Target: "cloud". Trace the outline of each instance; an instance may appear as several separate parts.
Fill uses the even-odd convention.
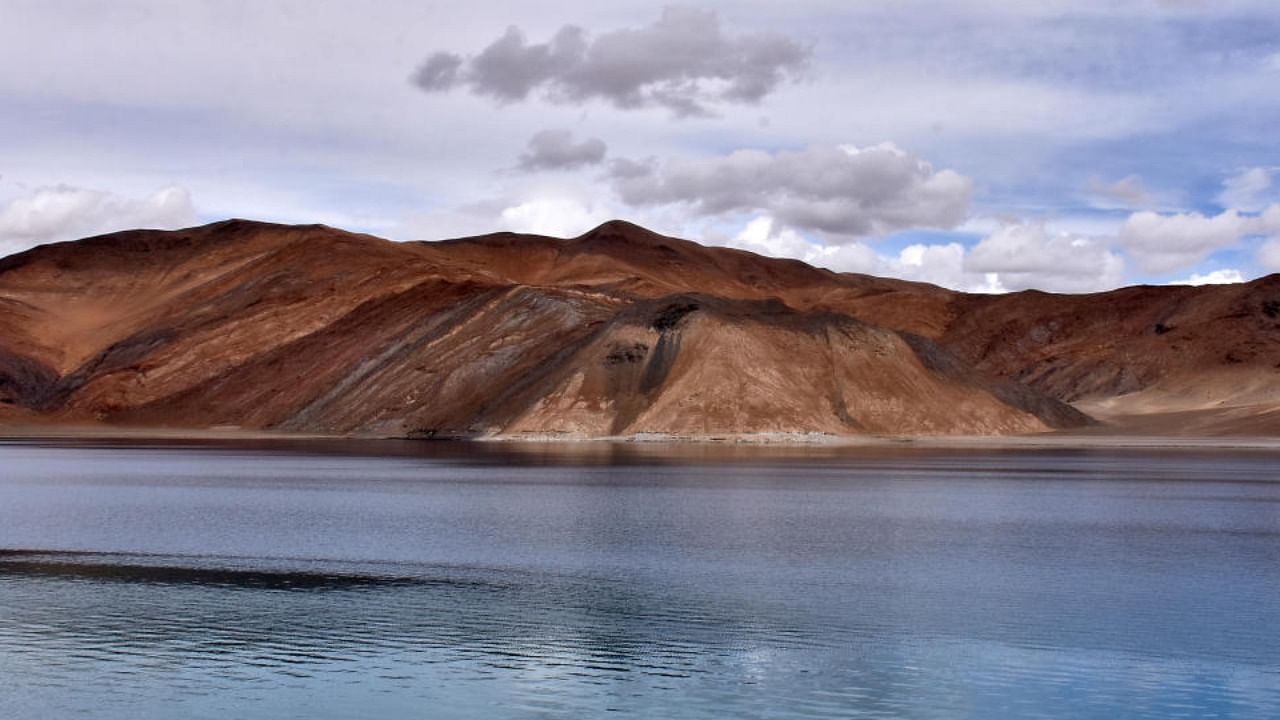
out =
[[[797,151],[738,150],[726,156],[692,160],[671,161],[665,164],[615,161],[611,168],[614,187],[622,201],[634,207],[681,204],[700,217],[748,212],[771,215],[777,227],[815,232],[836,243],[917,227],[952,228],[967,219],[973,181],[951,170],[935,171],[930,164],[897,148],[891,142],[869,147],[820,145]]]
[[[575,144],[572,131],[549,129],[538,132],[528,140],[527,151],[519,157],[518,168],[525,171],[554,170],[571,170],[602,163],[608,150],[604,141],[594,138],[587,139]]]
[[[1139,176],[1132,174],[1113,182],[1107,182],[1099,178],[1095,177],[1090,180],[1088,186],[1089,194],[1103,201],[1104,205],[1111,206],[1116,205],[1127,208],[1135,208],[1149,205],[1152,199],[1143,182]]]
[[[997,276],[993,274],[975,273],[965,267],[966,249],[959,243],[940,244],[913,244],[902,249],[896,257],[888,257],[881,263],[879,274],[938,285],[971,292],[1005,292],[1006,288],[1001,285]]]
[[[910,244],[894,254],[882,254],[863,242],[829,245],[815,242],[792,230],[776,228],[772,217],[764,215],[752,219],[739,233],[731,237],[709,236],[710,241],[775,257],[789,257],[840,272],[854,272],[930,283],[957,290],[986,293],[1005,292],[1032,288],[1056,292],[1090,292],[1117,288],[1124,282],[1124,260],[1099,240],[1062,233],[1052,233],[1041,224],[1008,224],[1000,227],[971,249],[959,242]]]
[[[814,246],[804,259],[811,264],[840,272],[851,272],[928,283],[958,290],[974,292],[1004,292],[994,278],[967,272],[964,267],[966,249],[958,242],[939,244],[913,244],[905,247],[895,254],[881,254],[865,243],[857,242],[838,246]]]
[[[138,228],[174,229],[194,224],[195,214],[190,193],[182,187],[167,187],[143,199],[129,198],[103,191],[62,185],[54,187],[40,188],[29,194],[16,198],[0,210],[0,256],[17,252],[42,244],[75,239],[120,230]]]
[[[444,91],[449,89],[458,82],[459,71],[463,63],[463,58],[455,54],[444,52],[438,52],[430,56],[417,70],[412,77],[413,83],[423,90],[429,92]]]
[[[1228,268],[1216,270],[1203,274],[1195,273],[1187,278],[1169,283],[1173,285],[1185,285],[1194,286],[1214,284],[1243,283],[1245,279],[1242,273],[1237,269]]]
[[[895,254],[882,254],[862,242],[838,246],[815,246],[805,257],[806,262],[840,272],[851,272],[928,283],[961,291],[987,293],[1007,291],[996,274],[973,272],[965,268],[966,248],[958,242],[938,244],[919,243],[906,246]]]
[[[1143,270],[1152,273],[1162,273],[1188,269],[1202,261],[1215,251],[1233,246],[1246,236],[1280,232],[1280,204],[1270,206],[1263,214],[1256,216],[1243,215],[1234,209],[1209,217],[1197,212],[1163,215],[1147,211],[1132,214],[1121,227],[1118,241]]]
[[[616,158],[609,161],[608,177],[616,181],[623,181],[648,177],[652,175],[655,162],[652,158],[641,161],[624,158]]]
[[[574,237],[583,233],[609,219],[608,213],[578,200],[566,197],[538,197],[506,208],[500,213],[498,224],[503,229],[515,232],[530,233],[560,237]]]
[[[1050,232],[1042,223],[1015,223],[1001,226],[971,249],[964,262],[966,272],[981,274],[996,273],[1003,287],[1012,290],[1036,288],[1061,292],[1088,292],[1113,288],[1122,284],[1124,277],[1124,259],[1118,254],[1110,251],[1105,243],[1099,240],[1063,232]]]
[[[608,32],[591,39],[585,29],[570,25],[562,27],[547,43],[530,43],[515,25],[473,57],[439,51],[428,57],[411,78],[415,85],[426,92],[441,92],[460,87],[503,103],[525,101],[534,92],[555,103],[581,104],[591,100],[603,100],[622,110],[658,106],[681,116],[711,115],[711,104],[754,104],[788,80],[796,80],[807,68],[811,53],[809,46],[777,33],[765,32],[732,36],[723,33],[717,13],[689,8],[666,8],[659,19],[649,26]]]
[[[721,244],[773,257],[785,257],[801,259],[810,262],[819,247],[792,229],[776,229],[774,219],[765,214],[754,218],[747,223],[740,232]],[[870,262],[874,263],[874,252],[859,244],[848,246],[857,250],[866,249],[870,254]],[[716,238],[709,238],[714,242]]]
[[[1256,260],[1267,272],[1280,272],[1280,237],[1275,237],[1267,240],[1259,247],[1256,253]]]
[[[1260,211],[1267,205],[1272,185],[1273,168],[1253,167],[1226,179],[1223,183],[1224,188],[1217,198],[1218,202],[1222,207],[1246,211]]]

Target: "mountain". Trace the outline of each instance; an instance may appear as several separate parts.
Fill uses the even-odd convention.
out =
[[[570,240],[505,233],[436,242],[398,243],[318,225],[292,226],[232,220],[180,231],[129,231],[42,247],[0,260],[0,423],[102,423],[156,427],[210,427],[404,436],[562,435],[580,437],[664,433],[692,436],[768,433],[892,434],[1013,434],[1091,426],[1090,412],[1122,429],[1237,433],[1280,431],[1280,277],[1220,287],[1135,287],[1097,295],[966,295],[923,284],[822,270],[804,264],[662,236],[616,220]]]

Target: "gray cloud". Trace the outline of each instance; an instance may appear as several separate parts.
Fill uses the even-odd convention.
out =
[[[608,176],[616,181],[648,177],[653,173],[655,161],[651,159],[642,161],[625,158],[615,158],[609,162]]]
[[[724,34],[716,13],[689,8],[666,8],[656,22],[646,27],[616,30],[590,39],[584,28],[564,25],[547,43],[528,43],[520,28],[510,26],[503,35],[471,58],[441,51],[429,56],[412,77],[413,83],[426,92],[442,92],[458,86],[505,103],[522,101],[538,89],[550,102],[578,104],[599,98],[623,109],[662,106],[680,117],[710,115],[713,103],[750,104],[758,102],[785,81],[797,79],[807,67],[812,50],[807,45],[777,33],[766,32],[731,36]]]
[[[822,145],[799,151],[766,152],[757,150],[738,150],[726,156],[664,164],[615,161],[610,167],[614,188],[625,203],[632,206],[683,204],[696,214],[707,216],[736,212],[765,212],[783,227],[817,232],[839,241],[917,227],[953,228],[968,217],[973,181],[951,170],[935,171],[930,164],[903,151],[889,143],[864,148]]]
[[[438,52],[429,57],[418,69],[413,76],[414,84],[426,91],[439,91],[448,90],[457,82],[459,71],[463,63],[463,57],[452,53]]]
[[[552,170],[570,170],[598,164],[604,161],[607,150],[606,143],[596,138],[585,139],[581,142],[574,142],[572,131],[566,130],[547,129],[539,132],[532,136],[528,142],[527,151],[519,157],[518,168],[525,171]]]

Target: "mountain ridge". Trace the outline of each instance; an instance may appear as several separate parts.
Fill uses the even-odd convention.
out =
[[[890,434],[1012,434],[1089,426],[1092,413],[1127,429],[1140,417],[1231,408],[1233,433],[1249,429],[1250,417],[1271,418],[1280,398],[1280,275],[1220,288],[1131,287],[1087,296],[1028,292],[996,296],[969,295],[921,283],[843,273],[666,236],[617,219],[568,240],[508,232],[439,241],[400,243],[320,225],[291,226],[235,219],[177,231],[132,230],[46,246],[0,260],[0,404],[10,409],[0,415],[55,423],[86,422],[164,427],[234,426],[255,429],[405,436],[553,435],[590,437],[638,434],[733,435],[760,433]],[[692,306],[665,328],[659,317]]]

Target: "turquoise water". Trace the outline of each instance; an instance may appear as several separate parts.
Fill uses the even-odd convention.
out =
[[[1280,718],[1280,457],[1263,454],[793,450],[602,446],[582,448],[389,443],[368,445],[104,446],[0,444],[0,718],[434,718],[649,717],[1122,718]]]

